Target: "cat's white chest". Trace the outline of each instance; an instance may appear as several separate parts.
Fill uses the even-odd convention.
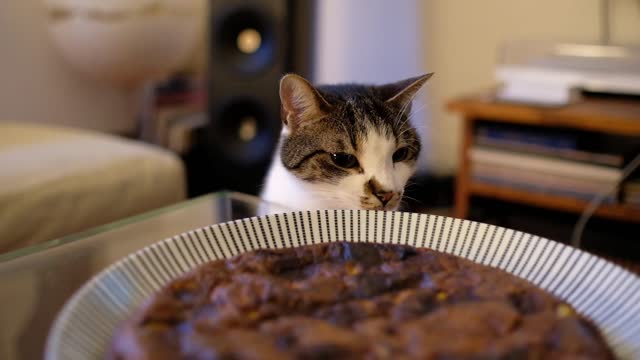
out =
[[[288,171],[276,155],[272,163],[266,178],[265,186],[260,196],[265,201],[275,204],[281,205],[291,210],[307,210],[323,208],[327,207],[322,200],[318,199],[317,194],[314,197],[313,190],[309,186]]]

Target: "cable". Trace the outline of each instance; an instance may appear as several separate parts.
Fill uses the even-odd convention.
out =
[[[610,188],[597,195],[590,201],[581,214],[581,215],[573,230],[571,238],[571,245],[577,248],[580,248],[582,235],[583,235],[584,229],[588,221],[605,199],[616,191],[617,191],[622,182],[631,175],[631,173],[640,167],[640,153],[623,168],[621,178]]]

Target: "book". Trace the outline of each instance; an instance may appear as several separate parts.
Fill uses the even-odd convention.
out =
[[[528,183],[522,183],[505,178],[489,177],[474,175],[472,175],[473,180],[477,182],[500,186],[501,187],[507,187],[545,194],[549,194],[573,198],[588,201],[592,200],[596,195],[591,192],[585,192],[569,189],[559,189],[555,188],[541,187],[536,184]],[[614,204],[618,202],[616,195],[608,195],[602,202],[606,204]]]
[[[491,164],[518,169],[529,172],[539,172],[594,181],[608,182],[612,183],[621,181],[622,177],[622,170],[602,165],[590,164],[569,160],[546,157],[540,155],[519,153],[510,151],[490,148],[477,145],[471,148],[469,155],[473,163]]]
[[[522,171],[523,170],[498,165],[478,163],[473,163],[471,170],[472,175],[487,178],[505,179],[511,182],[516,182],[542,188],[555,189],[563,191],[576,191],[591,194],[598,194],[610,190],[615,187],[615,182],[607,181],[595,181],[546,173]]]
[[[624,199],[623,202],[625,204],[637,207],[640,207],[640,198],[630,198],[628,199]]]
[[[522,128],[505,125],[479,125],[476,131],[477,136],[498,141],[504,141],[512,143],[525,144],[555,149],[578,149],[578,139],[577,134],[551,133],[545,133],[538,130],[530,130],[526,128]]]
[[[598,195],[612,190],[615,186],[615,182],[607,182],[593,181],[538,172],[529,172],[518,169],[496,165],[477,163],[473,163],[471,169],[471,175],[474,181],[525,190],[533,192],[570,197],[588,201]],[[609,205],[617,202],[617,191],[607,196],[606,201]]]
[[[502,149],[515,152],[543,155],[547,157],[553,157],[587,163],[596,164],[620,168],[624,165],[624,157],[621,155],[601,153],[577,150],[577,149],[548,146],[535,143],[528,143],[510,139],[498,138],[494,138],[478,133],[475,138],[475,142],[479,145],[489,148]]]
[[[640,207],[640,179],[631,179],[624,183],[622,191],[623,192],[622,201],[623,203],[631,205]]]

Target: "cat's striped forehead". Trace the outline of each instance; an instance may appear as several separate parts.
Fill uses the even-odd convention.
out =
[[[386,103],[384,97],[375,86],[340,85],[319,87],[318,91],[333,106],[331,113],[326,117],[329,122],[341,123],[354,139],[359,137],[365,140],[371,129],[389,138],[398,137],[402,132],[412,126],[407,122],[410,111],[411,103],[407,103],[402,106]]]

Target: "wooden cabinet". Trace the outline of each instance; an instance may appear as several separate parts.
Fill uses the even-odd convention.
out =
[[[460,166],[457,178],[454,215],[465,219],[468,215],[471,197],[478,196],[529,205],[538,207],[580,213],[588,202],[575,198],[477,182],[471,176],[471,163],[470,150],[473,145],[475,129],[479,121],[528,125],[538,127],[572,129],[618,135],[635,136],[640,137],[640,100],[589,98],[576,103],[560,107],[549,107],[502,103],[494,99],[492,95],[487,94],[459,98],[447,103],[448,110],[462,114],[464,122]],[[617,204],[615,205],[602,205],[594,215],[606,218],[636,222],[640,222],[640,207]]]

